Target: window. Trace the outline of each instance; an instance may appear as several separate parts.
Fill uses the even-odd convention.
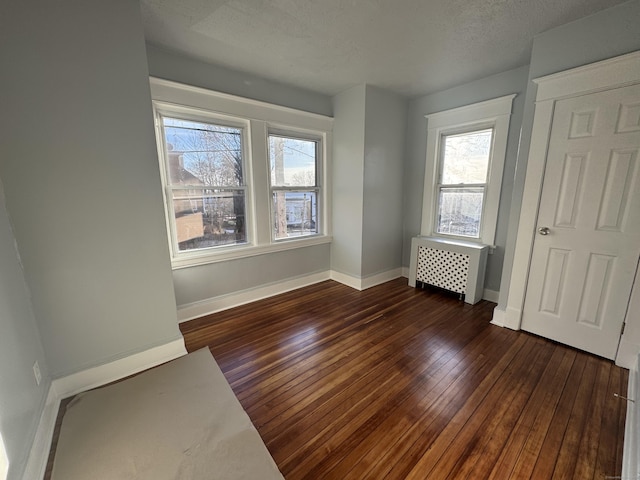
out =
[[[484,202],[493,133],[493,129],[483,129],[458,134],[442,135],[440,140],[441,146],[439,161],[439,177],[437,187],[437,210],[435,230],[439,234],[455,235],[476,238],[480,238],[480,226]]]
[[[165,161],[167,191],[173,242],[178,251],[190,251],[231,244],[242,244],[247,242],[246,221],[243,143],[243,129],[226,125],[175,118],[160,113]]]
[[[328,191],[332,118],[180,84],[174,82],[152,78],[150,82],[154,110],[158,151],[172,264],[174,269],[326,243],[330,243],[330,207]]]
[[[465,239],[491,245],[494,243],[498,209],[512,100],[515,94],[455,109],[428,115],[427,150],[421,235],[438,236]]]
[[[318,234],[318,199],[320,190],[318,179],[318,159],[319,141],[274,134],[269,134],[270,179],[272,200],[273,232],[274,239],[279,240],[287,238]]]

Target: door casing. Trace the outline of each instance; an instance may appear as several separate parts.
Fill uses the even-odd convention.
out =
[[[538,211],[542,190],[542,183],[546,165],[547,148],[550,135],[555,102],[559,100],[640,83],[640,51],[638,51],[592,64],[534,79],[533,80],[537,87],[535,112],[519,221],[506,309],[500,322],[493,322],[517,330],[521,328],[523,310],[532,255]],[[620,350],[615,363],[628,368],[627,359],[634,356]],[[638,288],[637,282],[633,287],[632,296]]]

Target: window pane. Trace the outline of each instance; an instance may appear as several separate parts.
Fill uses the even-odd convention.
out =
[[[441,178],[441,184],[478,184],[486,182],[491,148],[492,128],[461,134],[443,136],[443,144]]]
[[[173,199],[176,235],[179,251],[185,251],[246,242],[245,209],[245,194],[243,190],[226,190],[192,189],[190,190],[173,190]]]
[[[471,188],[442,188],[439,193],[439,208],[437,226],[437,232],[447,234],[465,236],[479,238],[480,234],[480,224],[484,195],[484,188],[473,187]]]
[[[279,239],[297,236],[312,235],[318,233],[317,216],[317,195],[315,191],[294,192],[288,191],[275,191],[273,194],[274,216],[274,226],[275,238]]]
[[[243,185],[242,150],[242,130],[237,128],[199,122],[164,117],[163,121],[169,176],[168,182],[172,185],[239,186]]]
[[[316,161],[317,143],[311,140],[307,140],[271,135],[269,137],[269,152],[271,175],[271,186],[288,186],[305,187],[316,186]]]

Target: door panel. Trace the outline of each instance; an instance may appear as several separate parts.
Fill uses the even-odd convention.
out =
[[[611,359],[615,356],[640,252],[640,195],[638,155],[640,148],[640,84],[558,101],[555,105],[538,218],[538,228],[548,228],[535,237],[522,322],[523,329]]]

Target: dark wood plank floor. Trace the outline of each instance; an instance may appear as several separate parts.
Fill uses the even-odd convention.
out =
[[[625,404],[612,394],[625,394],[628,372],[607,361],[528,334],[489,325],[495,304],[484,301],[472,307],[440,292],[408,288],[404,278],[361,292],[330,281],[181,324],[188,351],[209,347],[245,410],[250,416],[286,479],[507,479],[512,478],[553,479],[603,479],[621,475]]]

